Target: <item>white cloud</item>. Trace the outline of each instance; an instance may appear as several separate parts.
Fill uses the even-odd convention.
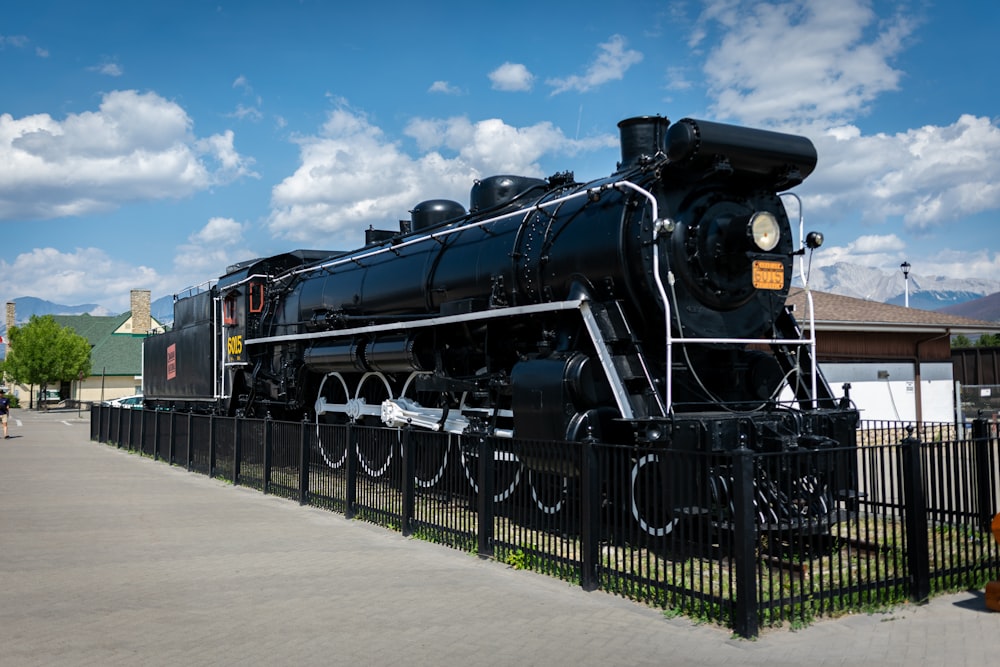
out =
[[[297,240],[314,240],[318,235],[329,243],[358,245],[365,227],[373,222],[384,228],[419,201],[431,197],[421,195],[429,190],[424,186],[440,163],[431,157],[418,161],[402,153],[397,145],[385,139],[380,129],[370,124],[366,118],[339,107],[332,112],[319,135],[298,138],[302,166],[272,189],[272,211],[268,221],[269,228],[280,236]]]
[[[27,46],[29,42],[28,36],[20,35],[0,35],[0,49],[4,49],[8,46],[16,48],[23,48]]]
[[[589,65],[585,74],[581,75],[574,75],[564,78],[552,78],[545,82],[554,88],[551,95],[555,95],[571,90],[585,92],[614,80],[621,80],[628,69],[632,66],[642,61],[643,55],[638,51],[627,49],[625,39],[620,35],[612,35],[607,42],[599,44],[599,52],[594,61]]]
[[[116,77],[122,76],[124,72],[123,68],[116,62],[109,60],[107,60],[99,65],[97,65],[87,68],[90,71],[92,71],[109,76]]]
[[[237,89],[242,91],[244,97],[252,98],[253,102],[249,105],[242,103],[238,103],[235,111],[227,115],[227,117],[236,118],[240,120],[249,120],[255,122],[259,121],[263,118],[263,114],[260,110],[263,104],[262,99],[259,95],[254,95],[252,87],[248,79],[245,75],[240,75],[232,82],[232,88]]]
[[[232,131],[199,139],[192,133],[192,122],[182,107],[155,94],[125,90],[105,94],[98,110],[69,115],[61,122],[44,113],[15,119],[10,114],[0,114],[0,220],[54,218],[109,210],[129,201],[184,197],[214,185],[252,174],[251,160],[235,151]]]
[[[163,294],[177,286],[170,286],[153,268],[142,265],[134,265],[109,257],[104,250],[96,248],[79,248],[72,252],[64,252],[45,246],[16,256],[12,262],[0,261],[0,271],[4,276],[4,287],[9,297],[33,296],[68,305],[96,302],[111,309],[114,313],[127,311],[130,289],[150,289],[155,293]]]
[[[259,108],[255,106],[246,106],[242,104],[237,104],[236,110],[227,116],[243,120],[260,121],[263,117],[263,115]]]
[[[711,96],[715,98],[714,115],[752,124],[770,124],[821,121],[832,124],[857,116],[880,94],[898,88],[902,73],[890,65],[915,27],[915,21],[901,14],[880,21],[866,0],[848,0],[822,3],[799,0],[777,4],[716,0],[707,4],[694,33],[700,43],[707,27],[721,26],[724,34],[708,56],[704,66]]]
[[[557,128],[547,121],[519,129],[499,119],[487,119],[474,123],[462,116],[444,120],[415,119],[408,124],[405,133],[416,140],[420,149],[426,151],[443,149],[463,163],[471,165],[479,174],[510,173],[540,176],[542,170],[537,161],[543,156],[552,153],[575,154],[580,151],[617,145],[617,140],[609,136],[594,139],[570,140]]]
[[[694,85],[688,77],[687,73],[684,68],[678,67],[667,67],[667,88],[670,90],[690,90]]]
[[[821,157],[818,169],[800,189],[806,196],[809,215],[840,216],[847,211],[863,210],[864,222],[875,225],[891,218],[899,218],[907,230],[915,232],[946,224],[979,213],[1000,208],[1000,127],[992,119],[963,115],[954,123],[945,127],[927,126],[894,134],[863,135],[854,126],[840,126],[823,133],[818,130],[811,134]]]
[[[435,93],[440,93],[450,95],[459,95],[463,93],[458,87],[451,85],[449,82],[440,80],[435,82],[429,87],[428,92]]]
[[[543,176],[538,162],[544,154],[576,152],[617,145],[615,137],[603,137],[578,141],[570,140],[548,122],[518,129],[494,118],[476,122],[460,117],[448,119],[415,119],[409,123],[404,133],[415,140],[422,154],[415,157],[404,152],[399,143],[388,138],[364,116],[341,107],[333,111],[318,136],[298,138],[302,166],[272,190],[272,212],[267,223],[274,234],[302,241],[324,238],[324,243],[350,247],[359,246],[364,229],[371,223],[378,228],[392,228],[420,201],[436,198],[456,199],[466,205],[470,188],[475,178],[501,173]]]
[[[904,12],[878,17],[867,0],[821,3],[798,0],[780,3],[758,3],[745,0],[708,0],[690,38],[702,49],[712,45],[704,64],[714,115],[753,125],[777,127],[811,137],[820,157],[816,171],[799,189],[806,202],[807,215],[834,221],[852,220],[870,226],[891,222],[914,234],[1000,208],[1000,127],[995,119],[962,114],[952,125],[919,127],[894,133],[864,134],[857,121],[880,95],[898,88],[906,75],[893,66],[919,22]]]
[[[488,74],[493,89],[503,91],[514,92],[531,91],[533,84],[534,76],[524,64],[506,62]]]
[[[175,289],[181,285],[194,285],[204,280],[216,277],[230,264],[256,256],[251,250],[245,247],[244,234],[248,226],[230,218],[216,217],[210,219],[206,225],[189,236],[187,243],[178,246],[174,261],[175,276],[173,276]]]
[[[895,234],[888,234],[886,235],[866,235],[859,237],[848,245],[849,251],[860,254],[868,254],[882,252],[898,252],[903,249],[905,245],[902,240]]]
[[[922,275],[943,276],[960,279],[983,279],[996,280],[1000,273],[1000,253],[994,250],[984,249],[975,252],[955,251],[948,249],[939,250],[933,257],[922,259],[917,267]]]
[[[212,217],[203,228],[190,236],[189,240],[197,244],[218,244],[231,245],[242,241],[244,225],[230,218]]]
[[[809,261],[811,265],[817,268],[843,263],[878,268],[897,265],[905,255],[906,243],[896,234],[873,234],[859,237],[842,245],[833,245],[830,243],[836,239],[827,238],[825,243]]]

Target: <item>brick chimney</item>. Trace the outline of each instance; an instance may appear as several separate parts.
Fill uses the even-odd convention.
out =
[[[146,334],[152,329],[151,314],[151,294],[150,290],[145,290],[133,289],[130,294],[132,325],[132,331],[133,335],[140,334]]]

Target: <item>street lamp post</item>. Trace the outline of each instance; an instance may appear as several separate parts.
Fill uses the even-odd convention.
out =
[[[905,307],[909,308],[909,297],[908,278],[911,265],[908,261],[904,261],[900,266],[904,276],[904,286],[905,292],[904,303]]]

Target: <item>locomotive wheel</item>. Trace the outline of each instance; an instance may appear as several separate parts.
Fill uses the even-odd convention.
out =
[[[386,377],[382,373],[370,372],[362,376],[356,389],[355,397],[347,411],[353,422],[366,426],[377,427],[383,426],[381,419],[381,405],[384,400],[393,398],[392,388]],[[358,461],[362,470],[372,478],[377,478],[386,474],[392,462],[395,448],[399,446],[399,431],[377,428],[372,428],[358,437],[357,446]]]
[[[835,506],[835,502],[827,484],[815,475],[808,474],[785,480],[776,480],[766,475],[760,480],[755,480],[755,505],[758,511],[758,520],[762,527],[777,526],[784,524],[792,525],[804,530],[824,529]]]
[[[348,414],[354,422],[371,426],[381,426],[381,405],[384,400],[393,398],[392,388],[387,378],[381,372],[368,372],[362,376],[356,389],[354,401],[348,406]]]
[[[317,394],[317,399],[315,408],[316,440],[319,451],[325,463],[333,469],[338,469],[346,463],[347,447],[346,443],[335,442],[336,436],[321,428],[321,424],[345,424],[348,420],[346,412],[348,403],[349,393],[346,382],[340,374],[335,372],[326,374],[321,382]]]
[[[528,474],[528,482],[532,499],[538,509],[546,515],[553,515],[560,512],[567,497],[569,478],[548,472],[533,471],[529,469]]]
[[[428,433],[418,429],[410,430],[410,437],[415,439],[413,448],[414,456],[415,483],[422,488],[432,488],[445,476],[452,444],[452,434]],[[429,374],[421,372],[413,372],[405,382],[400,395],[416,401],[425,407],[438,407],[442,394],[432,391],[416,391],[414,382],[419,376]]]
[[[494,490],[494,503],[499,504],[511,498],[520,482],[524,467],[514,452],[494,450]],[[460,461],[466,477],[475,493],[479,494],[479,485],[477,481],[479,455],[477,449],[467,452],[460,446]]]
[[[634,462],[630,472],[629,495],[632,517],[643,532],[653,537],[664,537],[670,534],[679,521],[676,517],[672,517],[669,508],[664,507],[664,500],[666,496],[663,492],[665,482],[661,470],[659,454],[646,454]]]

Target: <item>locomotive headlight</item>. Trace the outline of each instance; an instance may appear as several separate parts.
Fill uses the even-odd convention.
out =
[[[762,211],[754,214],[750,221],[750,232],[754,243],[761,251],[769,252],[777,246],[780,240],[780,228],[776,217],[770,212]]]

